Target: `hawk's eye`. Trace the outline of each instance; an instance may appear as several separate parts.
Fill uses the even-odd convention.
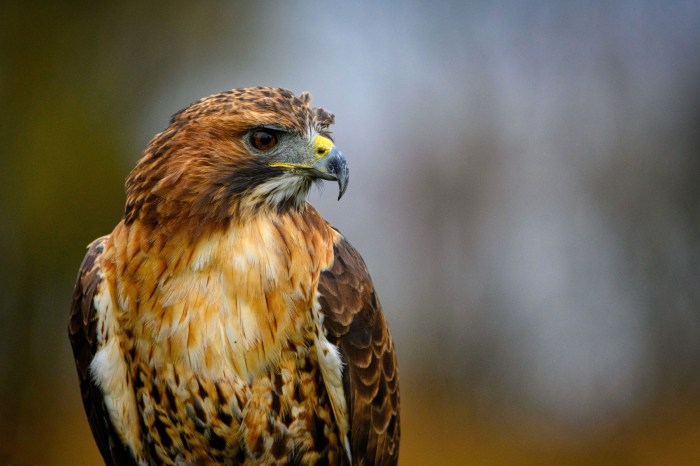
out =
[[[269,130],[257,130],[252,133],[251,138],[252,146],[261,151],[267,151],[273,148],[277,144],[278,140],[277,135],[273,132]]]

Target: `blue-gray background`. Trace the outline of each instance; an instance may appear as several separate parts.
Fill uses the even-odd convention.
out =
[[[311,194],[311,201],[363,252],[397,343],[403,391],[402,464],[686,464],[700,461],[700,5],[697,1],[531,2],[177,2],[129,2],[105,6],[75,2],[5,2],[0,11],[0,463],[95,464],[99,460],[84,417],[65,328],[73,283],[86,244],[118,223],[124,202],[123,181],[152,135],[163,129],[170,115],[198,97],[235,87],[270,85],[313,93],[314,103],[336,113],[335,140],[349,159],[352,175],[347,195],[337,203],[335,185]]]

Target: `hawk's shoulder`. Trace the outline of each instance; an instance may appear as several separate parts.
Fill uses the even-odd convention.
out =
[[[400,431],[399,420],[399,393],[396,357],[392,339],[365,263],[357,251],[341,235],[334,246],[334,259],[330,268],[322,272],[319,284],[321,310],[325,316],[324,323],[329,341],[338,347],[344,364],[343,373],[343,383],[349,414],[351,451],[355,464],[397,464]]]

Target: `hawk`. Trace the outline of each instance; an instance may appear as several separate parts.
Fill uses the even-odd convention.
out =
[[[399,390],[394,346],[367,268],[357,250],[305,200],[314,181],[333,180],[339,184],[339,200],[347,188],[349,173],[344,156],[336,147],[328,130],[335,116],[311,105],[310,94],[259,87],[232,90],[198,100],[173,116],[165,130],[154,137],[126,181],[125,215],[111,233],[90,243],[75,286],[69,328],[86,414],[101,455],[107,465],[304,464],[397,464],[399,442]]]

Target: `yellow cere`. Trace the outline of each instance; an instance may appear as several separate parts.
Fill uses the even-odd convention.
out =
[[[328,138],[320,135],[317,135],[314,141],[313,155],[315,160],[319,160],[327,156],[331,151],[335,144]],[[294,163],[278,161],[269,163],[269,166],[292,169],[297,168],[311,168],[313,164],[312,162]]]
[[[317,135],[314,142],[314,156],[317,161],[329,154],[334,145],[334,143],[329,139],[321,135]]]

